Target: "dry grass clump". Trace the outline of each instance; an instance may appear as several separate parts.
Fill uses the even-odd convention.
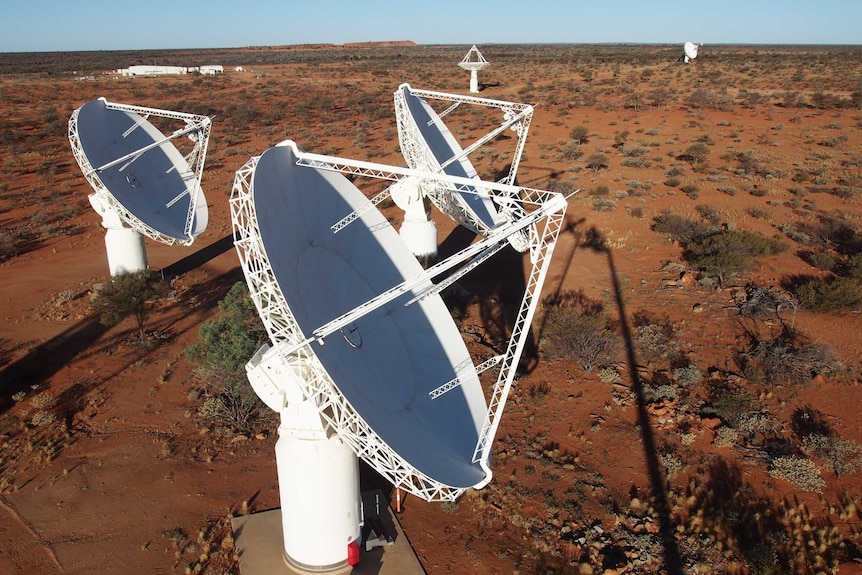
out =
[[[792,483],[799,488],[808,491],[820,493],[825,485],[825,481],[815,463],[808,458],[791,455],[777,457],[771,461],[769,472],[771,477],[782,479]]]
[[[36,409],[44,411],[49,410],[56,406],[57,402],[57,398],[49,391],[45,391],[35,396],[30,402],[31,406]]]

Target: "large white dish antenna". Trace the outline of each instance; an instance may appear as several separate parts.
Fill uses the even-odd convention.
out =
[[[207,205],[200,185],[211,123],[208,117],[163,110],[118,104],[101,98],[88,102],[74,111],[69,122],[69,137],[75,159],[94,190],[95,200],[90,201],[116,216],[123,224],[152,239],[171,245],[189,245],[205,230],[208,219]],[[184,122],[185,126],[166,137],[148,119],[152,115]],[[171,140],[186,135],[193,140],[192,151],[184,157]]]
[[[412,169],[480,180],[477,172],[469,158],[469,154],[508,129],[519,135],[508,173],[501,183],[513,185],[523,151],[533,112],[531,105],[414,89],[407,83],[400,85],[394,96],[400,148],[407,163]],[[446,181],[436,182],[426,181],[422,187],[423,194],[453,220],[481,235],[486,235],[501,225],[521,216],[504,211],[513,204],[504,203],[502,213],[485,187],[461,189]],[[500,109],[503,117],[500,124],[464,149],[445,124],[442,118],[429,104],[428,99],[447,101],[451,104],[443,114],[444,116],[462,104],[475,105]],[[509,237],[512,245],[521,251],[527,249],[527,241],[520,234]]]
[[[686,42],[684,45],[684,61],[687,63],[696,58],[697,56],[699,45],[691,42]]]
[[[422,490],[462,490],[486,481],[486,473],[474,455],[488,409],[475,367],[447,308],[436,294],[408,306],[403,305],[418,292],[434,286],[427,279],[412,290],[346,324],[321,341],[296,348],[296,344],[322,326],[422,272],[421,267],[383,215],[375,209],[365,209],[352,224],[334,233],[332,223],[368,204],[366,198],[344,175],[298,164],[294,146],[285,144],[272,148],[248,164],[232,202],[236,246],[254,299],[275,348],[287,350],[282,360],[292,367],[306,397],[313,398],[324,418],[357,453],[396,484],[412,483]],[[431,392],[451,380],[460,383],[456,389],[432,400]]]
[[[479,93],[478,78],[477,72],[487,68],[490,64],[484,57],[474,44],[459,64],[461,68],[470,71],[471,75],[470,84],[470,93]]]
[[[237,173],[230,202],[236,249],[253,299],[273,345],[262,347],[246,366],[251,385],[267,406],[281,413],[276,455],[282,506],[284,556],[288,562],[316,572],[350,563],[359,532],[356,522],[358,506],[356,456],[361,457],[398,488],[427,500],[454,500],[468,487],[480,488],[491,480],[491,448],[535,310],[566,208],[566,199],[559,194],[460,177],[302,152],[288,140],[246,163]],[[342,173],[405,182],[443,181],[461,193],[476,189],[493,190],[519,206],[507,212],[523,216],[498,228],[454,254],[424,270],[384,217]],[[506,351],[475,365],[439,293],[507,245],[510,235],[528,237],[531,271]],[[477,374],[497,365],[501,367],[487,402]],[[326,509],[312,508],[307,502],[325,500]],[[450,273],[435,284],[431,280]]]

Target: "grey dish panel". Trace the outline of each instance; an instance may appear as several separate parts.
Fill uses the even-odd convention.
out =
[[[471,487],[484,479],[484,472],[471,461],[488,408],[472,360],[450,314],[439,296],[432,296],[405,308],[410,293],[358,319],[353,325],[326,338],[324,345],[310,345],[339,391],[363,420],[407,463],[440,483],[457,488]],[[258,161],[251,186],[261,240],[287,305],[305,335],[398,284],[421,273],[421,267],[383,215],[374,208],[334,235],[330,226],[368,201],[343,175],[297,164],[291,148],[278,145],[264,153]],[[462,385],[433,401],[429,392],[461,375]]]
[[[414,95],[407,86],[403,86],[404,94],[408,110],[424,140],[425,144],[440,165],[461,154],[463,150],[438,115],[425,100]],[[499,224],[496,211],[491,200],[487,194],[461,193],[452,191],[458,195],[462,204],[468,209],[490,230]],[[448,175],[469,178],[478,178],[477,172],[468,158],[465,156],[443,168],[443,173]]]
[[[96,174],[110,193],[125,209],[146,226],[166,236],[178,239],[186,239],[185,226],[193,195],[187,194],[170,207],[166,205],[189,188],[193,191],[197,189],[194,175],[184,158],[170,141],[144,153],[124,169],[125,161],[100,171]],[[134,113],[108,108],[103,100],[94,100],[83,105],[78,112],[77,130],[81,146],[91,166],[96,169],[165,138],[149,121]],[[192,232],[200,233],[207,223],[206,202],[201,197],[197,203]],[[139,126],[124,137],[124,133],[140,121]]]

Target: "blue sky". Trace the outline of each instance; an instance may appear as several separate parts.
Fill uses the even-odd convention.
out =
[[[150,0],[143,2],[95,0],[10,0],[0,11],[0,52],[197,48],[230,47],[385,40],[410,40],[423,44],[592,43],[678,43],[682,42],[764,44],[862,44],[862,3],[858,0],[724,0],[683,2],[667,0],[527,0],[517,1],[445,0],[365,0],[261,0],[241,3],[222,0]]]

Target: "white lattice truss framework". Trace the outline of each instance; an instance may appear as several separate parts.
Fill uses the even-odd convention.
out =
[[[211,128],[211,121],[209,117],[173,111],[115,103],[106,101],[106,108],[134,113],[142,116],[142,120],[131,127],[123,136],[124,138],[150,116],[162,117],[185,122],[185,126],[162,139],[102,166],[93,167],[84,153],[78,135],[77,123],[79,108],[73,112],[69,121],[68,134],[74,157],[97,196],[107,205],[128,225],[146,237],[170,245],[191,245],[194,241],[192,230],[197,201],[201,198],[201,182],[206,154]],[[149,150],[156,148],[180,136],[189,136],[194,142],[194,148],[184,157],[194,176],[189,187],[168,203],[167,208],[189,193],[190,202],[184,226],[185,238],[175,238],[159,232],[138,219],[112,195],[99,176],[99,172],[124,162],[121,172]]]
[[[517,141],[508,174],[498,182],[513,186],[525,145],[533,113],[532,105],[440,92],[409,89],[413,95],[426,100],[430,99],[451,102],[450,106],[438,114],[441,119],[462,104],[467,104],[500,109],[503,116],[502,123],[465,148],[462,153],[441,163],[425,143],[425,139],[408,108],[403,91],[400,86],[394,96],[400,148],[409,166],[415,170],[442,174],[447,166],[468,156],[488,142],[496,138],[509,128],[517,134]],[[449,182],[426,180],[420,190],[441,211],[460,224],[475,232],[483,235],[488,232],[487,225],[477,218],[472,210],[468,210]],[[520,214],[509,214],[504,209],[503,214],[511,221]]]
[[[294,370],[305,397],[313,401],[325,422],[361,457],[394,485],[425,500],[455,500],[464,490],[439,483],[408,464],[382,440],[345,399],[313,351],[312,345],[358,318],[432,278],[465,262],[453,275],[460,277],[507,245],[508,235],[529,230],[531,271],[506,353],[486,361],[476,369],[482,371],[499,363],[501,367],[489,401],[489,408],[474,454],[474,463],[480,462],[487,471],[491,448],[527,337],[567,205],[566,198],[556,193],[519,187],[518,195],[509,185],[484,183],[490,188],[502,192],[507,201],[518,201],[525,216],[506,228],[498,229],[487,237],[362,305],[308,334],[304,334],[295,320],[276,279],[260,235],[252,193],[252,179],[259,157],[253,157],[237,172],[230,203],[236,249],[254,302],[273,344],[277,348],[285,366]],[[300,164],[351,174],[395,180],[410,176],[421,180],[444,178],[452,185],[475,186],[476,180],[420,172],[408,169],[304,153],[295,150]],[[457,386],[459,381],[454,380],[434,391],[438,396]],[[414,300],[443,289],[439,283],[436,288],[418,295]]]

